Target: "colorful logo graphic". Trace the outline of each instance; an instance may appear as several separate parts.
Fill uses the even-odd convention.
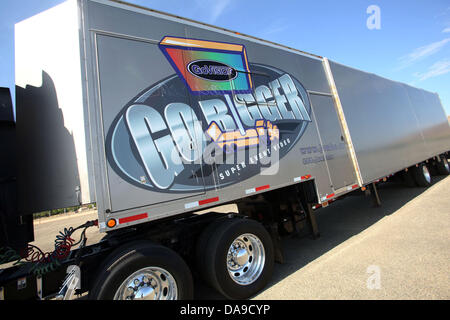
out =
[[[272,124],[270,121],[261,120],[257,120],[255,128],[247,129],[244,135],[238,130],[223,132],[215,121],[212,122],[207,130],[207,133],[215,143],[227,153],[235,151],[238,149],[249,147],[255,147],[260,145],[260,143],[267,144],[277,141],[279,141],[279,130],[277,126]]]
[[[244,45],[171,37],[166,37],[161,41],[160,48],[177,73],[151,85],[126,104],[109,129],[106,146],[107,158],[114,171],[131,184],[152,191],[168,193],[189,193],[226,187],[258,175],[266,168],[279,161],[288,154],[301,138],[311,121],[311,106],[307,91],[294,76],[275,67],[247,62],[247,55]],[[227,155],[234,159],[231,163],[223,160]]]
[[[201,60],[197,61],[189,62],[188,68],[189,72],[195,76],[204,79],[212,81],[231,81],[235,79],[238,75],[237,71],[235,69],[224,64],[216,61],[208,61]]]
[[[178,75],[184,82],[191,93],[198,95],[209,95],[250,93],[253,87],[247,59],[247,55],[245,46],[237,44],[173,37],[164,37],[158,45]]]

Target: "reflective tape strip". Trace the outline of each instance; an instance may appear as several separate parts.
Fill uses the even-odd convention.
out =
[[[294,182],[300,182],[300,181],[309,179],[313,176],[309,175],[304,175],[306,176],[296,177],[294,178]]]
[[[210,203],[217,202],[219,201],[219,197],[216,197],[212,198],[204,200],[199,201],[199,205],[202,206],[200,205],[205,205]]]
[[[198,201],[185,204],[185,209],[191,209],[200,206],[219,201],[219,197],[214,197],[216,198],[212,198]]]
[[[358,184],[354,184],[356,185],[348,186],[347,189],[349,191],[357,188],[360,186]]]
[[[257,187],[255,188],[247,189],[245,192],[247,195],[250,194],[261,191],[266,190],[270,188],[270,185],[266,185],[264,186]]]
[[[255,189],[257,193],[258,192],[264,190],[266,190],[270,188],[270,185],[264,185],[266,186],[262,186],[258,187]]]
[[[144,213],[142,214],[136,215],[124,218],[119,219],[119,224],[123,224],[136,221],[138,220],[147,219],[148,217],[148,213]]]
[[[325,201],[321,204],[316,204],[312,206],[312,210],[313,208],[314,210],[319,208],[324,207],[324,208],[328,206],[331,203],[338,200],[334,199],[331,199],[327,201]],[[325,197],[321,198],[324,200],[327,198]]]
[[[198,202],[194,202],[185,204],[185,209],[189,209],[194,208],[199,206],[199,202],[197,201]]]
[[[322,201],[324,201],[331,198],[335,196],[335,193],[331,193],[333,194],[329,194],[323,197],[322,196]]]

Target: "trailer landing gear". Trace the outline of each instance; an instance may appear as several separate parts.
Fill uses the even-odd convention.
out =
[[[299,200],[299,203],[301,207],[301,209],[306,215],[307,220],[310,228],[311,234],[314,240],[320,238],[320,234],[317,223],[315,215],[315,213],[312,208],[312,205],[309,203],[303,203],[303,201]]]
[[[381,202],[377,188],[376,184],[374,181],[370,186],[370,190],[372,195],[373,203],[374,207],[379,207],[381,206]]]

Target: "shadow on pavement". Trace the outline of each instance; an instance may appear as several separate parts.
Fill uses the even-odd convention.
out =
[[[381,202],[381,207],[374,207],[371,196],[365,196],[362,191],[357,191],[345,198],[332,204],[328,207],[316,210],[316,217],[321,236],[318,240],[313,240],[311,236],[296,237],[286,238],[282,240],[285,257],[285,264],[276,264],[272,279],[266,289],[276,284],[332,249],[375,224],[383,218],[390,215],[427,190],[426,188],[406,187],[402,182],[385,182],[377,185]],[[208,300],[225,299],[221,294],[203,284],[200,280],[195,279],[195,300]],[[446,177],[434,176],[433,185],[441,181]]]

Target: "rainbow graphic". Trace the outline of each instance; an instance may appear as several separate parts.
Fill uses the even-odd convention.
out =
[[[182,79],[191,93],[197,95],[215,95],[248,93],[252,92],[253,85],[251,77],[248,63],[246,50],[244,45],[210,41],[166,36],[160,42],[159,47],[181,79]]]

